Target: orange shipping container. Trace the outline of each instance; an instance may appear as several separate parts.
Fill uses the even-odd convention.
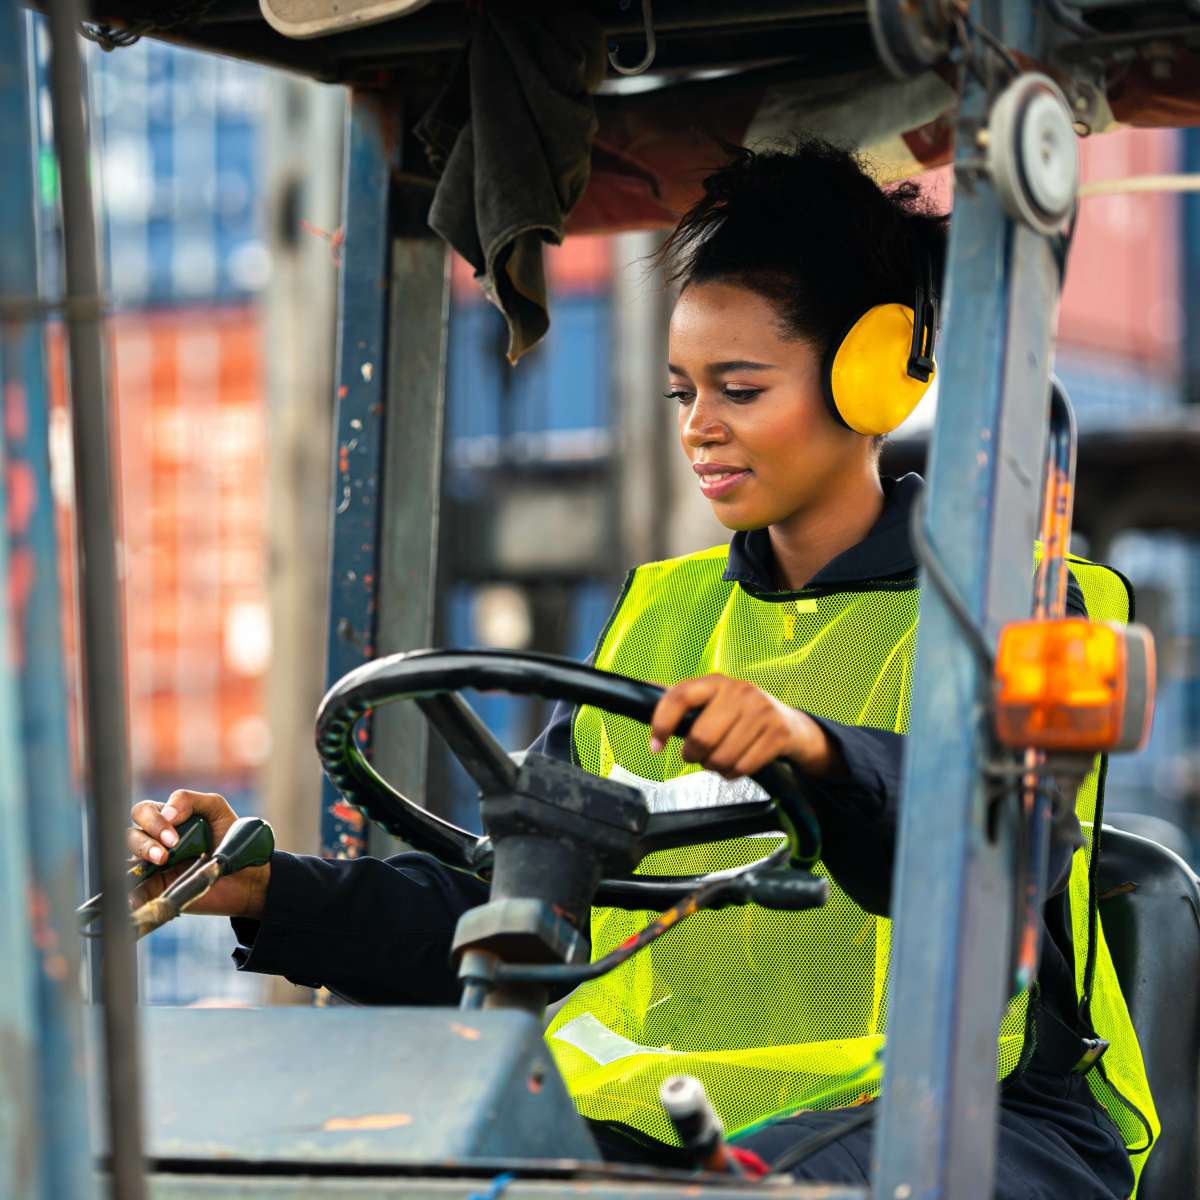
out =
[[[266,584],[266,415],[262,376],[262,330],[254,309],[156,311],[117,316],[110,324],[118,430],[118,475],[123,527],[127,651],[134,775],[178,780],[245,777],[269,752],[263,682],[271,649]],[[56,329],[50,345],[57,429],[66,431],[62,342]],[[64,579],[73,579],[69,534],[69,490],[61,495]],[[66,621],[69,654],[74,644],[74,619]],[[70,456],[58,452],[59,478]]]

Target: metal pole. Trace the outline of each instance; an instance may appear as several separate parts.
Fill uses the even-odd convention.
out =
[[[446,364],[450,288],[448,251],[441,239],[429,236],[395,238],[391,251],[391,326],[386,367],[387,406],[383,460],[379,587],[376,595],[377,651],[380,655],[432,646],[434,635],[443,454]],[[428,724],[415,705],[388,705],[375,716],[374,764],[399,790],[420,804],[431,805],[427,790],[430,733]],[[370,851],[378,856],[396,852],[402,845],[381,830],[369,831]]]
[[[13,647],[21,753],[3,753],[19,783],[3,825],[10,852],[28,856],[11,877],[18,892],[3,900],[27,945],[23,952],[13,946],[0,957],[7,964],[27,964],[36,1021],[29,1088],[10,1077],[0,1089],[27,1114],[36,1133],[10,1155],[0,1148],[0,1160],[37,1166],[44,1200],[81,1200],[94,1194],[87,1106],[79,941],[74,913],[82,878],[80,799],[71,779],[58,578],[58,549],[49,462],[49,397],[42,318],[33,307],[38,293],[38,246],[34,168],[37,142],[29,69],[28,18],[17,5],[0,7],[0,159],[10,166],[0,193],[0,293],[13,318],[0,328],[0,396],[5,397],[1,454],[11,486],[0,493],[11,497],[6,516],[9,569],[0,579],[7,579],[9,638],[0,634],[0,645]],[[21,1194],[14,1179],[0,1194]],[[18,972],[8,988],[19,991],[24,981]]]
[[[321,777],[313,762],[312,721],[325,689],[325,663],[313,650],[323,642],[328,584],[329,494],[315,482],[327,477],[333,440],[337,256],[330,242],[340,220],[346,91],[278,72],[271,80],[265,142],[271,275],[264,298],[267,342],[273,348],[266,365],[268,401],[269,591],[273,651],[267,678],[267,711],[273,750],[262,771],[264,813],[275,828],[277,844],[299,852],[314,853],[319,843]],[[299,990],[278,976],[269,978],[273,1001],[298,1000]],[[329,241],[305,232],[303,223],[329,234]]]
[[[348,116],[343,217],[344,236],[339,290],[333,478],[333,506],[326,685],[375,656],[377,588],[380,558],[382,476],[386,427],[386,356],[391,268],[389,157],[376,109],[360,93],[352,93]],[[361,814],[345,805],[329,780],[322,780],[321,851],[326,858],[356,858],[365,852],[367,842]]]
[[[615,574],[627,564],[656,561],[668,557],[675,514],[671,506],[673,465],[679,456],[673,435],[656,407],[645,402],[648,382],[661,376],[667,358],[666,334],[669,317],[667,293],[658,270],[652,274],[646,264],[662,243],[662,234],[641,232],[622,235],[614,240],[612,359],[615,365],[616,426],[619,440],[619,463],[614,475],[617,491],[619,543],[613,566]],[[671,513],[671,520],[663,520],[663,513]],[[701,506],[688,505],[689,512]]]
[[[1010,986],[1006,971],[1013,902],[1011,811],[994,840],[987,833],[981,665],[932,587],[923,589],[894,887],[887,1057],[873,1185],[874,1200],[971,1200],[990,1195],[995,1161],[997,1103],[996,1034]],[[1060,279],[1048,242],[1005,217],[991,183],[971,171],[979,152],[975,136],[989,109],[985,89],[968,74],[960,108],[956,157],[958,178],[947,265],[946,316],[941,344],[941,400],[931,448],[927,519],[931,540],[977,622],[992,640],[1002,623],[1030,613],[1032,559],[1046,442],[1050,340]],[[1033,48],[1032,7],[1019,0],[975,7],[973,17],[1019,51]]]
[[[102,980],[106,1088],[104,1099],[114,1200],[142,1200],[144,1193],[135,957],[125,898],[124,836],[131,796],[127,738],[124,633],[117,557],[119,540],[110,441],[110,423],[95,222],[90,183],[90,150],[85,121],[85,95],[78,29],[85,14],[79,0],[56,0],[48,6],[51,41],[50,73],[53,120],[61,183],[81,613],[84,729],[86,756],[104,900],[101,917],[105,934]]]

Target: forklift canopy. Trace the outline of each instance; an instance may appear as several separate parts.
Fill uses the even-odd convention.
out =
[[[701,180],[727,146],[814,135],[864,150],[882,181],[899,179],[951,161],[958,71],[951,62],[896,78],[880,63],[881,11],[907,27],[923,19],[899,6],[861,0],[768,0],[735,4],[690,0],[582,0],[578,4],[444,0],[346,5],[273,0],[212,0],[148,9],[143,0],[99,0],[89,29],[102,45],[115,49],[145,34],[353,85],[375,95],[394,173],[432,194],[427,223],[472,265],[483,288],[509,322],[509,359],[515,361],[541,338],[550,323],[540,247],[573,232],[604,232],[671,225],[698,197]],[[1099,132],[1122,124],[1179,126],[1200,120],[1200,22],[1193,11],[1131,2],[1098,7],[1087,38],[1066,40],[1037,64],[1062,82],[1082,132]],[[284,37],[262,13],[305,37]],[[648,73],[631,81],[627,63]]]

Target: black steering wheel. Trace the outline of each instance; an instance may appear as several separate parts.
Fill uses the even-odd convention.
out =
[[[427,811],[397,791],[372,768],[355,737],[356,723],[373,708],[399,699],[413,699],[486,796],[513,792],[519,767],[458,693],[465,689],[496,691],[589,705],[648,724],[663,691],[661,687],[550,655],[483,650],[455,651],[422,650],[380,658],[349,672],[328,691],[317,712],[316,743],[325,773],[343,796],[389,832],[455,869],[466,870],[486,880],[492,843]],[[600,881],[593,904],[637,910],[665,909],[699,887],[784,863],[807,872],[820,855],[820,827],[791,763],[778,759],[753,775],[770,799],[714,807],[648,814],[639,838],[643,853],[772,831],[783,832],[786,842],[774,853],[751,864],[700,876],[634,876]],[[683,736],[698,713],[689,713],[676,732]]]

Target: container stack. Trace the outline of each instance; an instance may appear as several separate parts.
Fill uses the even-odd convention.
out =
[[[144,40],[110,55],[94,50],[88,60],[98,217],[105,253],[119,494],[122,517],[132,766],[137,794],[161,800],[178,786],[223,792],[243,814],[258,808],[255,773],[271,749],[262,693],[271,644],[266,591],[266,424],[262,317],[256,298],[270,270],[261,227],[261,137],[268,74],[261,69]],[[228,929],[200,920],[180,922],[143,945],[144,999],[160,1003],[256,1000],[261,984],[228,969]],[[43,258],[48,293],[58,290],[57,189],[47,103],[40,103]],[[71,495],[61,329],[51,327],[49,341],[57,429],[56,476],[65,529],[69,527]],[[47,46],[40,18],[32,19],[44,96]],[[74,579],[70,542],[64,538],[63,580]],[[68,611],[64,623],[70,649],[76,623]]]

